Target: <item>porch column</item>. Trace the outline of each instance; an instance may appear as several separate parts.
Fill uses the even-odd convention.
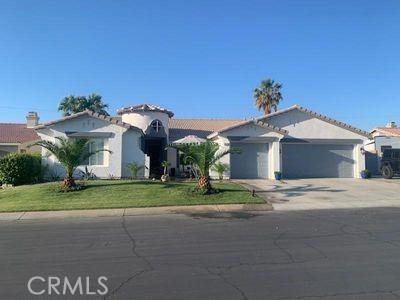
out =
[[[269,147],[269,175],[269,179],[274,179],[275,177],[274,172],[277,171],[281,171],[281,157],[280,144],[279,140],[275,140],[277,141],[270,142]]]
[[[361,144],[356,144],[354,148],[354,157],[355,161],[354,168],[354,178],[361,178],[361,176],[360,172],[365,169],[365,154],[362,154],[361,152],[361,148],[364,146]]]

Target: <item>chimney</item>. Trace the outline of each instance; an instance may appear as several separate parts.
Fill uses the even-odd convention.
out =
[[[35,112],[28,112],[27,117],[26,115],[27,124],[27,128],[32,128],[38,125],[39,119],[39,117],[37,113]]]

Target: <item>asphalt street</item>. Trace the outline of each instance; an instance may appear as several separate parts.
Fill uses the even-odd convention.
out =
[[[0,222],[0,299],[83,299],[253,299],[400,299],[400,208],[374,208],[370,209],[253,213],[215,213],[190,215],[178,214],[144,216],[5,221]],[[79,277],[89,280],[89,292],[99,287],[97,281],[100,276],[106,276],[107,295],[56,296],[54,289],[48,296],[48,276],[61,278],[61,287],[66,277],[72,282]],[[39,276],[46,281],[36,280],[31,287],[36,292],[44,292],[39,297],[29,293],[27,283],[33,276]],[[88,284],[84,281],[84,294]]]

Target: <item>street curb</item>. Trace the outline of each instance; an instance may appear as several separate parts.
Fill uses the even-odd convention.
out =
[[[20,212],[0,213],[0,221],[11,221],[30,220],[53,219],[78,218],[118,217],[129,216],[139,216],[154,215],[187,213],[208,212],[226,212],[249,211],[269,211],[273,210],[272,205],[268,204],[228,204],[226,205],[204,205],[182,206],[147,207],[143,208],[129,208],[107,209],[78,210],[60,211],[42,211]]]

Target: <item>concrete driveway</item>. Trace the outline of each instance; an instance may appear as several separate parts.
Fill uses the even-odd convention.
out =
[[[268,180],[241,180],[242,183],[251,189],[255,189],[258,195],[262,197],[272,204],[275,210],[299,210],[345,208],[391,207],[400,207],[400,179],[385,180],[376,178],[368,180],[354,179],[305,179],[276,181]]]

